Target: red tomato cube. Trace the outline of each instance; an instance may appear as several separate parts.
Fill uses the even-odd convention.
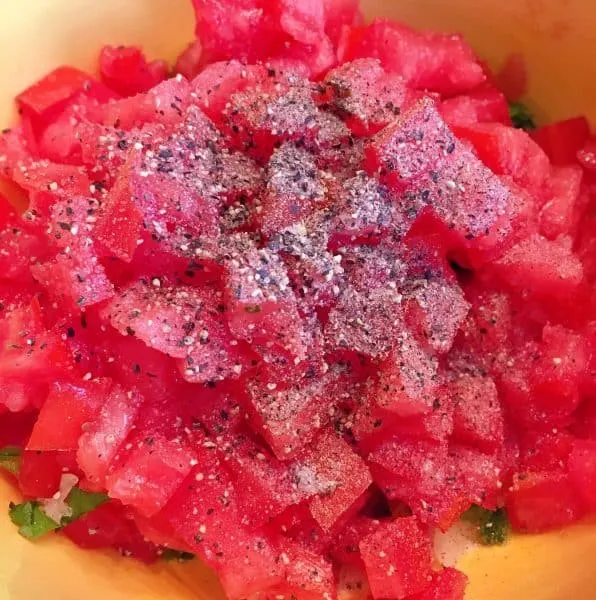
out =
[[[463,600],[465,591],[468,581],[467,575],[453,568],[446,568],[432,575],[432,580],[428,589],[417,595],[413,596],[408,600]]]
[[[548,157],[526,132],[522,130],[495,123],[485,123],[472,126],[454,128],[457,136],[470,142],[481,160],[486,165],[496,174],[511,176],[517,185],[533,193],[537,193],[548,176],[550,169]]]
[[[448,392],[451,396],[454,408],[453,419],[453,437],[460,442],[469,444],[473,447],[489,452],[495,451],[502,447],[504,442],[504,417],[496,386],[493,380],[488,377],[475,377],[463,375],[447,385]]]
[[[125,441],[132,428],[143,401],[142,397],[135,391],[126,391],[116,384],[110,392],[97,417],[84,432],[80,439],[77,454],[77,460],[81,468],[91,483],[103,488],[110,464]]]
[[[267,449],[240,434],[236,436],[225,451],[224,465],[234,480],[235,487],[242,492],[237,497],[239,510],[242,515],[244,524],[251,529],[255,529],[264,525],[280,514],[288,507],[297,503],[313,494],[296,489],[292,472]]]
[[[357,503],[369,486],[372,480],[365,462],[351,449],[347,443],[333,433],[323,432],[314,443],[296,458],[292,470],[298,490],[308,495],[317,495],[309,503],[311,513],[324,532],[328,532],[338,521],[358,508]]]
[[[439,107],[442,116],[450,127],[465,126],[486,122],[498,122],[510,126],[511,122],[507,101],[503,93],[489,83],[485,83],[468,94],[444,100]]]
[[[473,52],[460,36],[417,32],[402,24],[383,19],[376,19],[372,24],[361,30],[355,30],[348,44],[346,59],[349,60],[360,57],[378,57],[386,71],[401,74],[412,88],[434,91],[446,95],[453,95],[471,90],[484,81],[485,75]]]
[[[400,600],[424,590],[428,585],[431,572],[431,549],[428,537],[414,517],[404,517],[380,524],[377,531],[362,539],[359,545],[361,554],[364,562],[371,591],[375,599],[394,598]]]
[[[593,509],[596,505],[596,442],[593,440],[574,440],[569,459],[569,475],[573,484],[578,491],[585,504],[589,509]]]
[[[146,92],[168,77],[168,66],[165,61],[159,60],[148,62],[141,50],[133,46],[121,46],[117,47],[109,46],[104,46],[101,51],[99,61],[101,79],[107,86],[123,96],[131,96]]]
[[[346,119],[347,124],[355,135],[362,136],[373,134],[385,127],[398,116],[414,98],[413,94],[407,90],[403,80],[399,76],[386,73],[377,59],[358,59],[352,62],[345,63],[329,72],[324,79],[325,93],[324,99],[338,115]]]
[[[437,376],[437,365],[419,345],[412,339],[406,337],[403,341],[399,342],[395,350],[379,366],[379,379],[370,390],[371,398],[381,408],[404,418],[421,415],[430,412],[433,402]]]
[[[28,498],[38,499],[42,498],[49,499],[59,490],[62,476],[66,474],[72,474],[80,477],[81,472],[78,466],[75,451],[41,451],[25,450],[22,455],[18,479],[19,490]]]
[[[160,511],[174,494],[183,481],[190,472],[196,460],[191,452],[181,445],[155,435],[134,447],[123,467],[111,472],[106,481],[106,485],[110,497],[120,500],[123,504],[132,506],[146,517],[151,517]]]
[[[513,487],[506,496],[506,507],[511,524],[515,530],[530,533],[538,533],[564,526],[576,521],[582,516],[583,512],[577,490],[572,483],[568,474],[563,472],[555,471],[539,473],[520,473],[514,479]]]
[[[327,189],[323,178],[317,167],[313,156],[304,150],[298,148],[292,144],[286,143],[273,152],[267,166],[267,173],[268,181],[266,193],[262,201],[259,218],[263,232],[268,235],[278,232],[302,220],[310,214],[327,203]]]
[[[545,183],[545,200],[540,212],[540,233],[548,239],[553,240],[562,235],[568,235],[573,233],[578,221],[578,211],[581,200],[580,196],[582,177],[582,169],[572,164],[571,166],[555,168]]]
[[[583,117],[577,117],[549,124],[541,127],[532,134],[533,139],[537,142],[548,156],[554,165],[561,166],[569,165],[575,163],[577,156],[577,152],[581,150],[590,135],[590,127],[588,121]]]
[[[96,416],[104,402],[110,389],[112,382],[106,379],[97,379],[86,383],[75,385],[55,382],[50,388],[50,392],[42,407],[30,437],[27,443],[27,450],[36,451],[75,451],[78,446],[78,441],[82,434],[85,423],[91,422]]]

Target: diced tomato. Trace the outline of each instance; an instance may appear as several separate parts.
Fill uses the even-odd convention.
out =
[[[173,78],[165,61],[149,61],[138,47],[104,47],[100,57],[101,82],[70,66],[57,69],[19,95],[20,123],[0,135],[0,174],[17,192],[11,204],[0,197],[0,451],[21,453],[21,471],[14,477],[27,499],[60,502],[67,484],[106,496],[106,502],[60,529],[83,548],[111,548],[149,563],[170,549],[194,554],[215,571],[229,600],[332,600],[356,589],[376,600],[464,600],[466,576],[433,556],[433,532],[450,530],[471,506],[506,510],[516,532],[540,532],[570,524],[596,510],[596,142],[582,117],[528,132],[513,128],[507,100],[522,94],[527,73],[519,56],[512,54],[500,76],[494,76],[459,35],[424,32],[381,18],[366,26],[356,0],[194,0],[198,37],[178,57]]]
[[[135,391],[127,392],[117,384],[111,390],[97,417],[85,430],[79,440],[77,455],[78,463],[88,479],[94,485],[103,487],[109,466],[134,425],[134,422],[143,401],[142,397]]]
[[[19,107],[24,113],[35,120],[38,127],[49,124],[66,106],[68,102],[81,93],[85,93],[100,102],[104,102],[113,97],[113,93],[98,82],[90,75],[70,66],[62,66],[49,73],[17,96],[16,100]]]
[[[369,583],[374,598],[392,598],[402,599],[422,591],[428,586],[428,579],[430,575],[431,555],[430,543],[426,534],[420,526],[415,517],[403,517],[381,524],[377,530],[360,541],[359,547],[365,565]]]
[[[33,299],[29,305],[16,309],[0,321],[0,338],[3,348],[0,354],[0,378],[17,381],[29,381],[33,376],[38,381],[52,381],[60,371],[67,377],[74,375],[73,368],[73,361],[66,345],[59,336],[45,328],[40,314],[41,310],[37,299]]]
[[[239,508],[242,512],[244,524],[252,529],[260,527],[271,521],[291,505],[296,504],[303,499],[314,495],[315,490],[301,490],[293,480],[295,478],[285,465],[274,456],[269,450],[254,442],[244,435],[240,434],[235,437],[234,441],[226,451],[225,461],[224,465],[234,479],[236,489],[242,490],[237,499]]]
[[[417,32],[404,25],[383,19],[377,19],[368,27],[353,31],[347,52],[346,60],[362,57],[378,57],[386,71],[401,74],[410,86],[417,89],[426,89],[446,95],[452,95],[469,91],[484,81],[485,75],[472,50],[459,36]]]
[[[112,297],[114,293],[113,287],[97,257],[87,251],[80,250],[76,254],[72,253],[61,252],[53,260],[31,266],[31,272],[36,280],[42,285],[49,290],[50,294],[55,297],[65,310],[78,312],[85,307],[100,303]]]
[[[577,153],[577,158],[580,164],[587,170],[592,172],[596,172],[596,140],[590,138]]]
[[[123,467],[110,474],[107,479],[106,486],[111,497],[120,500],[123,504],[132,506],[146,517],[151,517],[161,510],[174,494],[185,478],[190,472],[195,461],[193,454],[180,445],[155,435],[134,449],[126,461]]]
[[[0,447],[24,447],[37,417],[37,410],[27,410],[15,413],[7,410],[0,406]]]
[[[574,440],[569,458],[569,472],[571,480],[581,496],[586,506],[591,510],[596,504],[596,442],[593,440]]]
[[[85,423],[91,422],[99,411],[111,386],[110,380],[100,379],[76,385],[55,382],[50,388],[50,392],[41,409],[39,415],[27,444],[27,450],[34,451],[75,451],[78,446],[78,441],[82,434]]]
[[[311,514],[326,533],[339,521],[349,515],[354,514],[359,507],[358,502],[372,481],[365,463],[341,438],[331,433],[322,433],[310,447],[297,457],[293,470],[298,490],[314,491],[316,495],[309,503]]]
[[[175,63],[174,68],[174,73],[183,75],[186,79],[191,80],[195,78],[201,70],[202,47],[199,40],[197,40],[190,43],[178,57]]]
[[[502,92],[486,82],[468,94],[444,100],[440,105],[440,113],[450,127],[464,126],[476,123],[495,122],[510,126],[511,124],[508,105]]]
[[[489,378],[463,376],[448,385],[448,393],[452,395],[452,400],[454,407],[454,423],[453,438],[463,443],[466,443],[489,452],[497,450],[504,445],[504,416],[499,400],[497,389],[493,380]]]
[[[572,483],[568,474],[556,471],[543,473],[521,473],[514,478],[514,484],[511,491],[506,496],[506,504],[508,515],[512,525],[516,530],[531,533],[541,532],[567,525],[579,519],[583,513],[577,491]]]
[[[225,590],[229,597],[237,600],[281,583],[283,578],[283,565],[278,559],[270,541],[258,535],[247,533],[242,524],[231,481],[219,463],[220,459],[215,449],[204,447],[197,449],[197,465],[162,512],[157,516],[157,522],[162,523],[171,530],[210,565],[216,569],[221,578]]]
[[[109,501],[64,527],[64,533],[75,543],[79,546],[86,549],[114,548],[125,556],[131,556],[147,563],[153,562],[158,556],[157,547],[142,536],[134,522],[122,505],[115,501]]]
[[[496,174],[511,176],[519,186],[536,194],[540,189],[548,175],[550,170],[548,157],[526,132],[505,125],[494,123],[478,123],[480,124],[464,127],[456,127],[454,130],[457,136],[470,142],[481,160]]]
[[[282,460],[289,458],[310,442],[329,417],[329,409],[324,400],[328,397],[329,388],[333,389],[333,381],[329,378],[316,379],[300,378],[296,381],[271,381],[266,373],[262,376],[256,375],[254,380],[247,385],[250,403],[248,409],[252,425],[266,440],[275,454]]]
[[[577,117],[541,127],[531,134],[533,138],[541,147],[548,156],[554,165],[561,166],[572,164],[576,161],[578,152],[582,149],[590,134],[590,130],[588,122],[584,117]]]
[[[528,74],[525,60],[523,55],[519,53],[513,53],[508,56],[496,75],[497,85],[503,92],[509,101],[516,101],[526,94]]]
[[[409,600],[463,600],[465,591],[468,581],[467,575],[456,569],[450,567],[442,570],[432,575],[432,580],[427,590],[417,595],[412,596]]]
[[[579,209],[582,178],[582,171],[578,166],[572,165],[571,166],[554,168],[550,176],[545,183],[545,201],[540,212],[540,233],[548,239],[553,240],[562,235],[573,234],[580,216]]]
[[[168,77],[168,67],[165,61],[159,60],[148,62],[141,50],[134,46],[124,47],[103,46],[99,59],[100,73],[103,83],[123,96],[132,96],[139,93],[146,92]]]
[[[407,338],[402,341],[398,342],[396,349],[379,366],[379,379],[370,390],[371,398],[377,405],[385,410],[405,418],[428,413],[432,406],[436,384],[436,364],[416,342]]]
[[[77,462],[75,451],[41,451],[25,450],[22,455],[18,479],[19,488],[24,495],[29,498],[51,498],[59,490],[62,476],[67,473],[79,476],[80,472]]]
[[[186,287],[169,288],[158,279],[152,281],[142,280],[124,289],[105,311],[112,325],[124,335],[136,336],[149,346],[182,361],[183,374],[190,381],[207,382],[238,376],[248,365],[248,359],[242,356],[241,346],[234,344],[228,328],[218,319],[221,313],[216,307],[222,296],[211,290]]]
[[[9,207],[6,199],[0,195],[0,267],[2,278],[11,280],[15,288],[21,286],[30,287],[32,279],[29,267],[36,258],[42,258],[47,255],[48,250],[46,245],[36,234],[32,227]]]
[[[324,99],[338,115],[346,119],[351,130],[357,135],[361,136],[373,134],[389,124],[414,99],[414,95],[408,92],[401,77],[386,73],[377,59],[358,59],[332,70],[327,74],[323,83],[325,90]]]

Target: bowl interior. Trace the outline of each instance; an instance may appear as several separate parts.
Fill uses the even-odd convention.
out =
[[[529,77],[528,101],[541,122],[582,113],[596,119],[596,62],[590,56],[596,23],[596,11],[588,0],[407,0],[369,0],[363,4],[368,15],[396,16],[416,26],[465,32],[477,50],[495,66],[499,66],[511,52],[522,52],[526,59]],[[25,3],[0,1],[0,126],[8,126],[13,118],[12,97],[42,74],[63,62],[92,70],[101,44],[142,44],[150,57],[173,58],[192,37],[193,17],[189,0],[29,0]],[[198,566],[159,565],[151,569],[110,554],[81,551],[57,535],[33,544],[20,538],[6,516],[0,515],[0,600],[80,600],[163,600],[218,599],[222,597],[215,578],[205,569]],[[596,570],[589,567],[596,552],[596,525],[582,524],[564,531],[540,536],[518,537],[503,548],[472,550],[459,564],[471,576],[468,600],[595,600]],[[0,505],[16,497],[12,487],[0,477]]]

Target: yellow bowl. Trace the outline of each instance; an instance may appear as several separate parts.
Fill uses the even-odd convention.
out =
[[[596,27],[596,8],[591,0],[371,0],[363,3],[369,15],[392,15],[420,27],[462,31],[489,62],[498,67],[511,52],[521,52],[525,57],[529,73],[528,102],[541,122],[584,113],[596,123],[596,63],[591,55]],[[142,44],[150,56],[172,59],[192,37],[193,17],[189,0],[26,0],[20,2],[0,0],[0,126],[8,125],[12,118],[12,96],[55,65],[66,62],[91,70],[102,43]],[[161,565],[151,568],[109,554],[81,551],[57,535],[34,544],[21,539],[7,519],[0,514],[0,600],[159,600],[222,599],[221,592],[213,575],[199,566]],[[471,576],[468,600],[596,600],[596,571],[593,567],[596,550],[596,526],[585,523],[554,534],[518,537],[503,548],[474,550],[462,559],[459,566]],[[16,494],[7,482],[0,479],[0,498],[6,505]]]

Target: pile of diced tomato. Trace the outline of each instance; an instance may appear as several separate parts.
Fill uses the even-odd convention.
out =
[[[17,96],[20,121],[0,136],[0,173],[27,202],[13,208],[5,198],[0,207],[0,462],[15,476],[26,502],[11,507],[11,516],[29,538],[58,528],[83,547],[111,547],[149,562],[162,555],[197,556],[216,570],[230,599],[332,600],[346,569],[359,574],[348,584],[377,600],[462,600],[467,577],[433,555],[434,532],[448,530],[472,507],[507,518],[515,532],[541,532],[577,521],[596,508],[596,144],[583,117],[548,125],[531,132],[513,127],[507,101],[490,73],[460,36],[421,32],[385,19],[364,25],[355,0],[196,0],[198,39],[180,56],[173,73],[163,61],[148,61],[138,48],[103,48],[97,77],[62,65]]]

